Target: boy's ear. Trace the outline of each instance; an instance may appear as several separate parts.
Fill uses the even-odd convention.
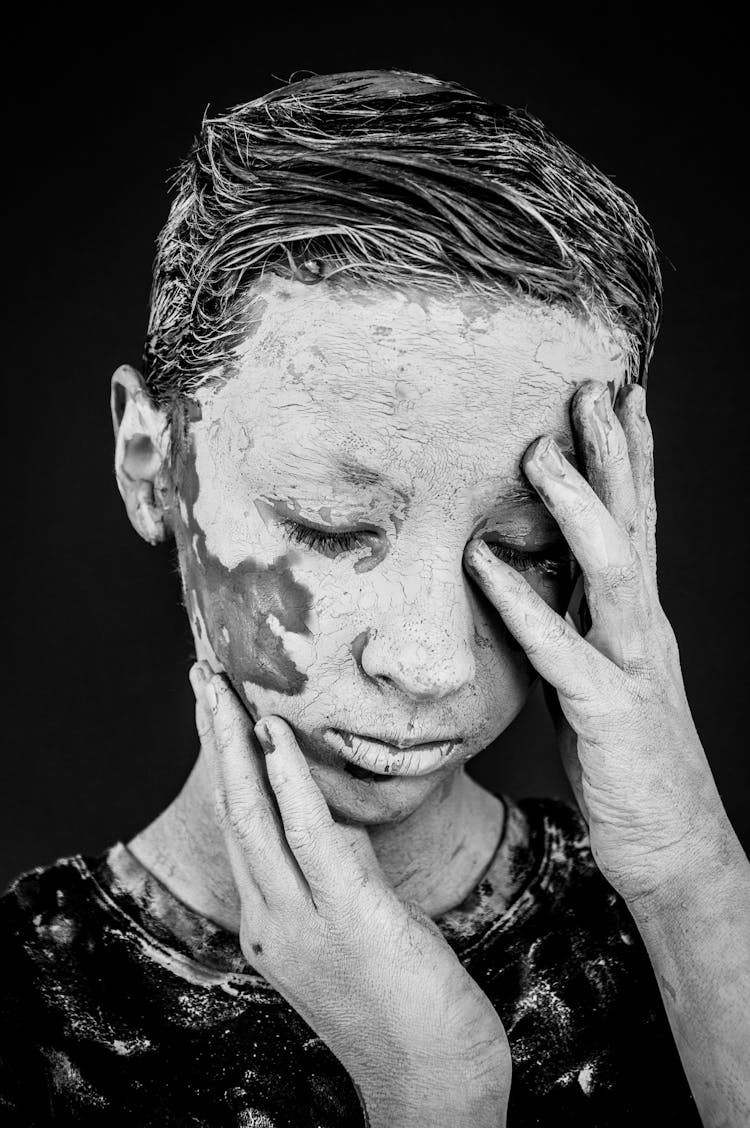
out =
[[[170,535],[164,507],[164,484],[168,481],[169,423],[166,413],[153,405],[140,373],[128,365],[121,365],[112,376],[110,401],[115,440],[115,475],[131,522],[138,533],[151,545],[165,541]]]

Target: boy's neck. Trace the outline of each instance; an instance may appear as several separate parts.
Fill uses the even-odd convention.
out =
[[[477,884],[496,851],[502,835],[504,812],[503,803],[458,769],[414,813],[398,823],[369,827],[373,847],[384,873],[402,901],[415,901],[430,917],[436,917],[461,903]],[[191,908],[230,931],[239,933],[240,900],[221,830],[214,817],[209,766],[201,753],[181,792],[154,821],[127,843],[128,848],[171,892]]]

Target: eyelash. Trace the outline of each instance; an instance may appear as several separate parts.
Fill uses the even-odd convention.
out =
[[[285,518],[281,523],[286,530],[290,539],[313,549],[325,552],[347,552],[359,547],[363,547],[362,532],[350,531],[336,534],[328,533],[298,523]]]
[[[494,555],[519,571],[535,570],[547,576],[554,577],[560,574],[568,565],[570,558],[570,550],[563,546],[556,550],[532,552],[523,552],[510,547],[490,542],[486,542]]]
[[[281,522],[290,540],[317,551],[333,553],[345,553],[364,546],[363,532],[349,531],[335,534],[326,532],[286,519]],[[494,542],[487,542],[490,549],[497,557],[519,571],[536,570],[548,576],[556,576],[566,567],[571,555],[567,547],[561,546],[559,550],[531,552],[525,552]]]

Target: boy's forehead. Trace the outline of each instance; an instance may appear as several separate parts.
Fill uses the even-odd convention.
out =
[[[448,364],[457,365],[462,376],[469,367],[480,376],[504,375],[510,360],[520,377],[544,373],[570,380],[590,378],[592,364],[624,365],[623,341],[598,322],[587,322],[561,307],[508,296],[499,291],[495,298],[458,290],[449,294],[405,285],[400,287],[366,286],[349,283],[305,285],[272,275],[255,288],[248,312],[248,334],[239,351],[239,367],[277,361],[279,378],[300,382],[306,372],[336,366],[353,373],[372,366],[372,376],[387,378],[407,367],[412,375],[440,376]]]
[[[435,442],[444,448],[477,452],[486,446],[526,444],[544,430],[564,436],[570,433],[568,405],[576,386],[589,378],[621,385],[627,372],[624,348],[600,326],[583,323],[561,308],[545,308],[499,295],[497,301],[471,294],[443,295],[412,289],[311,286],[272,276],[260,287],[250,308],[250,329],[232,376],[199,392],[205,422],[220,433],[238,430],[286,448],[317,442],[343,453],[356,451],[359,439],[378,467],[386,450],[397,458],[399,447]]]

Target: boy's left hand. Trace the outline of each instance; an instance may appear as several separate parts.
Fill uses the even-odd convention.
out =
[[[671,885],[717,860],[732,832],[693,721],[683,685],[676,638],[658,599],[656,567],[653,439],[645,408],[645,390],[636,384],[623,387],[613,408],[608,385],[589,380],[576,391],[571,404],[571,416],[588,481],[563,457],[554,439],[543,435],[525,452],[522,467],[561,529],[581,570],[592,626],[582,635],[543,600],[517,571],[499,559],[479,540],[470,541],[465,554],[466,566],[559,701],[557,724],[563,762],[581,810],[588,823],[592,853],[601,873],[630,906],[668,895]]]

